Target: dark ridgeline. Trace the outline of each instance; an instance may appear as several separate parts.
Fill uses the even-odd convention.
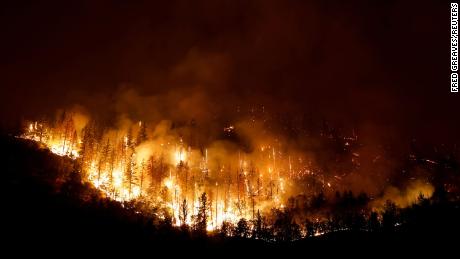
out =
[[[66,248],[65,258],[79,251],[99,250],[106,254],[143,251],[155,258],[164,250],[169,258],[180,252],[198,251],[197,257],[216,248],[225,252],[210,253],[216,258],[233,253],[241,257],[249,250],[258,255],[275,251],[301,251],[300,257],[311,257],[313,252],[357,252],[373,247],[372,256],[399,248],[422,252],[434,248],[441,253],[459,242],[460,172],[458,150],[460,123],[456,116],[460,103],[448,90],[449,34],[449,5],[443,1],[256,1],[111,1],[103,4],[81,0],[76,4],[49,1],[31,4],[7,0],[0,9],[1,42],[0,77],[0,179],[2,195],[1,245],[15,253]],[[168,212],[137,202],[118,203],[105,197],[84,180],[79,166],[94,159],[94,146],[101,146],[97,162],[97,183],[106,164],[111,164],[109,181],[113,183],[114,150],[119,150],[124,161],[132,161],[134,145],[148,139],[145,122],[136,137],[130,130],[125,147],[102,139],[103,129],[125,114],[134,121],[145,120],[150,124],[166,118],[174,122],[172,128],[177,129],[190,122],[190,134],[184,135],[185,141],[197,148],[215,138],[237,143],[246,152],[251,150],[250,139],[227,124],[241,118],[262,119],[271,131],[287,137],[301,150],[315,155],[320,174],[340,179],[329,194],[324,189],[330,182],[308,176],[299,183],[310,188],[308,194],[292,197],[282,209],[259,211],[255,209],[259,193],[250,190],[244,206],[252,207],[251,218],[225,223],[214,234],[206,231],[218,194],[202,193],[198,212],[187,210],[187,199],[179,198],[181,228]],[[86,126],[80,151],[82,159],[76,161],[55,155],[32,142],[12,137],[6,134],[21,131],[25,117],[47,121],[39,115],[74,105],[92,112],[96,119]],[[122,173],[123,185],[129,186],[128,197],[132,195],[133,184],[153,190],[159,190],[167,171],[164,157],[160,156],[135,164],[127,164]],[[382,199],[381,211],[372,211],[374,201],[386,195],[354,175],[370,177],[380,187],[403,187],[413,180],[428,182],[435,188],[431,198],[420,196],[415,204],[402,208],[394,201]],[[64,146],[76,146],[77,138],[67,113],[62,113],[59,131],[64,135]],[[242,171],[233,171],[237,179],[238,207],[242,206],[239,189],[244,189]],[[188,168],[181,163],[177,170],[185,170],[185,187],[189,182]],[[270,179],[269,198],[278,191]],[[395,164],[402,154],[407,157],[403,165]],[[361,185],[370,189],[363,194],[347,190],[361,190]],[[41,126],[35,129],[40,140],[44,132]],[[334,195],[335,187],[347,188]],[[192,215],[192,224],[182,224]],[[455,146],[455,151],[440,151]],[[409,149],[406,144],[409,139],[413,140]],[[351,175],[346,182],[342,174]]]
[[[190,251],[221,251],[237,252],[231,248],[248,249],[255,253],[269,253],[273,251],[291,251],[329,252],[325,247],[332,246],[383,249],[402,248],[413,249],[407,244],[414,241],[432,248],[442,243],[444,251],[452,249],[451,245],[458,241],[460,210],[459,194],[447,192],[444,188],[438,187],[430,199],[420,196],[418,203],[403,209],[399,208],[391,201],[386,202],[383,213],[364,213],[369,199],[364,193],[356,196],[352,192],[337,193],[334,200],[327,200],[322,193],[312,198],[307,208],[301,208],[293,197],[285,209],[272,211],[269,215],[262,215],[258,210],[254,220],[241,219],[236,225],[226,221],[216,233],[206,233],[206,221],[209,210],[209,200],[204,192],[200,199],[200,206],[192,226],[173,227],[171,216],[158,217],[156,211],[147,211],[141,202],[126,202],[122,204],[105,198],[89,184],[81,182],[78,165],[71,159],[54,155],[33,142],[3,135],[0,140],[3,187],[2,233],[6,247],[34,247],[39,250],[52,251],[56,249],[84,251],[95,250],[108,253],[150,251],[168,251],[172,253],[180,247],[178,253]],[[295,219],[302,210],[311,210],[329,207],[328,219],[320,221],[311,220],[298,224]],[[319,236],[314,236],[318,233],[326,233]]]

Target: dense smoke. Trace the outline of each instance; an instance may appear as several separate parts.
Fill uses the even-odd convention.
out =
[[[15,11],[2,16],[2,26],[6,26],[2,50],[16,49],[5,54],[0,67],[3,73],[0,111],[2,126],[7,131],[17,130],[18,121],[28,120],[42,122],[67,136],[65,123],[53,125],[70,114],[77,140],[83,141],[86,128],[98,142],[95,148],[100,155],[106,142],[112,149],[123,144],[123,138],[132,138],[136,143],[131,152],[137,167],[151,157],[161,158],[163,146],[169,146],[164,158],[172,172],[181,160],[192,161],[190,170],[209,170],[208,193],[216,192],[214,185],[226,183],[225,175],[234,175],[242,167],[256,179],[259,173],[266,179],[277,178],[279,190],[283,185],[283,206],[290,196],[324,194],[330,198],[338,191],[367,192],[378,208],[388,197],[401,206],[407,206],[421,194],[429,197],[433,191],[432,175],[429,170],[407,166],[408,157],[414,156],[416,161],[429,158],[440,145],[457,158],[459,123],[446,111],[457,110],[458,104],[441,86],[448,86],[448,77],[441,64],[448,64],[448,53],[439,51],[447,45],[443,33],[448,29],[443,3],[353,3],[333,5],[316,0],[299,3],[262,1],[215,1],[152,3],[113,3],[106,6],[90,2],[76,6],[58,4],[25,6],[15,5],[4,7]],[[435,18],[428,25],[422,17],[429,12]],[[172,173],[165,170],[162,185],[171,185],[165,179]],[[136,142],[143,127],[146,131],[146,138]],[[57,153],[66,149],[58,144]],[[269,187],[264,187],[264,195],[268,196]],[[32,125],[34,135],[40,127]]]
[[[190,162],[191,169],[201,167],[204,158],[213,182],[223,184],[242,167],[253,170],[263,178],[272,173],[286,181],[283,185],[283,204],[290,197],[301,195],[315,195],[321,192],[332,197],[335,192],[350,191],[354,193],[365,193],[376,199],[371,205],[376,208],[381,208],[386,200],[393,200],[398,206],[405,207],[415,202],[420,195],[430,197],[434,189],[429,182],[429,172],[418,174],[419,179],[409,178],[400,178],[401,167],[405,161],[400,149],[391,153],[391,145],[385,145],[376,138],[360,137],[358,128],[338,128],[331,123],[317,122],[316,118],[292,114],[290,119],[266,106],[233,107],[226,110],[211,109],[214,99],[204,94],[184,94],[180,91],[168,92],[161,95],[142,95],[132,88],[120,88],[114,97],[113,101],[102,109],[93,113],[79,105],[71,105],[57,113],[56,119],[70,113],[80,142],[83,138],[83,129],[91,123],[95,125],[102,131],[98,141],[103,145],[106,142],[115,146],[118,140],[129,135],[134,139],[140,135],[140,130],[145,127],[145,139],[137,143],[134,151],[136,164],[140,165],[152,157],[164,155],[164,147],[172,145],[174,150],[181,150],[181,157],[177,158],[177,153],[166,155],[166,162],[173,166],[183,160]],[[274,204],[266,204],[268,210]]]

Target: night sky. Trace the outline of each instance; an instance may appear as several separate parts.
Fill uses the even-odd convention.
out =
[[[290,114],[310,113],[339,125],[355,127],[365,134],[398,136],[407,139],[416,138],[428,143],[460,143],[459,96],[450,92],[450,44],[450,4],[444,1],[334,1],[231,1],[77,1],[71,4],[66,1],[23,3],[2,3],[0,10],[1,51],[0,68],[0,115],[2,126],[7,127],[17,120],[54,112],[58,108],[79,104],[94,112],[101,112],[110,107],[116,110],[125,107],[119,99],[128,93],[133,101],[148,96],[156,96],[155,101],[170,100],[173,104],[160,104],[164,113],[158,116],[173,117],[192,107],[190,117],[198,117],[215,112],[228,113],[238,107],[263,106],[281,113]],[[143,112],[158,104],[143,101]],[[182,107],[176,111],[170,108],[177,104]]]

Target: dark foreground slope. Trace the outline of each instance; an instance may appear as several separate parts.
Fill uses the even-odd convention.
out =
[[[136,204],[122,204],[102,197],[98,191],[87,184],[82,184],[74,161],[68,158],[57,156],[33,142],[8,136],[0,136],[0,170],[2,181],[2,214],[1,223],[2,247],[11,249],[16,252],[65,250],[70,252],[95,251],[111,254],[141,252],[147,251],[153,254],[163,252],[174,254],[185,253],[193,251],[208,251],[225,247],[252,248],[261,251],[272,246],[264,242],[252,240],[223,240],[219,238],[197,237],[173,227],[168,223],[152,217],[137,213]]]
[[[428,250],[440,252],[446,252],[455,248],[459,239],[460,214],[457,203],[446,205],[446,209],[431,209],[428,213],[420,212],[414,224],[393,232],[340,232],[294,242],[273,244],[257,240],[221,238],[217,236],[205,238],[182,231],[153,217],[136,213],[136,204],[121,204],[102,197],[97,190],[88,185],[81,183],[75,162],[67,158],[56,156],[32,142],[8,136],[0,136],[0,169],[2,201],[1,205],[1,223],[2,247],[15,253],[32,252],[46,252],[67,253],[62,255],[70,255],[95,251],[105,254],[144,253],[153,256],[166,252],[171,255],[185,254],[198,256],[207,254],[216,257],[235,255],[289,253],[301,253],[302,257],[319,253],[349,253],[356,254],[368,252],[375,253],[400,253],[400,248],[410,253],[423,253]]]

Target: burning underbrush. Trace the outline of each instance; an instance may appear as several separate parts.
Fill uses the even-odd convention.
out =
[[[161,222],[199,233],[219,233],[225,236],[250,237],[267,240],[294,240],[309,236],[315,236],[330,232],[349,230],[364,231],[381,229],[389,223],[384,221],[386,213],[393,213],[395,218],[399,210],[426,201],[431,201],[435,191],[434,184],[452,195],[456,185],[455,181],[445,184],[433,175],[433,166],[441,167],[440,162],[423,163],[409,155],[408,164],[402,171],[408,174],[402,182],[395,173],[400,165],[392,162],[384,149],[370,148],[360,141],[354,130],[351,135],[342,134],[330,128],[320,130],[317,135],[302,133],[293,138],[281,133],[261,116],[254,116],[220,127],[220,132],[207,136],[198,131],[200,127],[194,121],[184,124],[164,120],[157,122],[134,121],[123,115],[114,127],[100,122],[83,113],[62,111],[53,119],[28,122],[20,138],[31,140],[48,149],[55,154],[70,159],[73,164],[75,177],[97,191],[99,195],[132,209],[137,213],[150,216]],[[447,170],[453,170],[449,163],[441,164]],[[397,219],[391,223],[393,228],[401,224]],[[418,172],[416,176],[404,170]],[[92,199],[83,194],[82,200]],[[60,182],[61,176],[56,176],[56,182]]]

